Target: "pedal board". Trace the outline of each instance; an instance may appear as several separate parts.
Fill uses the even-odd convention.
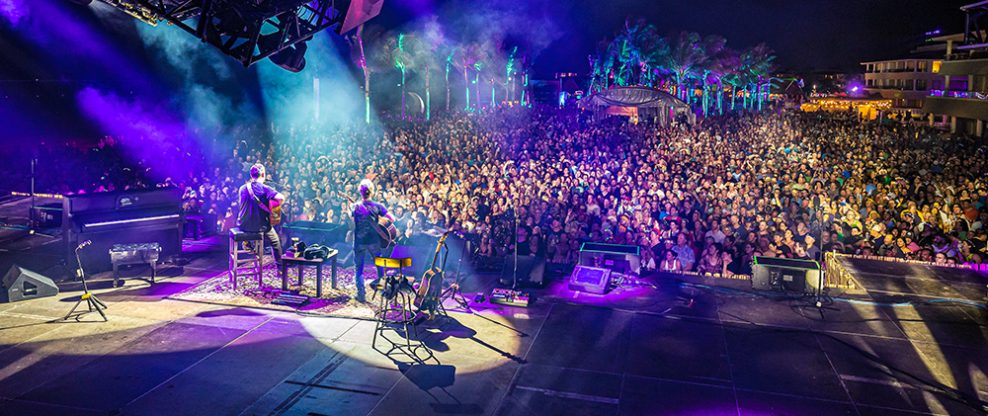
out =
[[[520,291],[502,288],[493,288],[489,299],[491,303],[516,307],[530,307],[531,299],[527,293]]]
[[[308,303],[309,299],[307,296],[294,295],[287,293],[280,293],[271,303],[273,304],[289,306],[298,307]]]

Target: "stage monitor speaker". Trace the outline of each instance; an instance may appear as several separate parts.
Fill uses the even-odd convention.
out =
[[[59,293],[58,288],[54,282],[49,278],[37,273],[18,266],[14,264],[2,280],[2,290],[0,290],[0,303],[6,303],[43,297],[54,296]]]
[[[579,264],[585,266],[606,268],[616,273],[640,275],[641,254],[639,246],[610,244],[602,243],[586,242],[581,245],[579,255]]]
[[[586,266],[582,265],[577,265],[574,270],[570,278],[570,287],[574,289],[597,294],[604,294],[610,282],[611,270],[607,268]]]
[[[544,278],[546,262],[544,257],[531,256],[527,255],[517,255],[518,262],[517,275],[517,279],[519,283],[540,285],[544,285]],[[510,285],[513,283],[514,261],[514,256],[507,256],[504,261],[501,271],[500,278],[500,283],[504,285]]]
[[[779,290],[800,293],[815,293],[819,288],[820,266],[816,261],[806,260],[766,257],[755,257],[753,262],[752,275],[752,288],[758,290]]]

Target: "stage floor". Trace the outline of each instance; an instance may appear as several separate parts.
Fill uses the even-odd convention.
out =
[[[167,297],[225,270],[224,247],[199,242],[182,270],[165,268],[157,285],[129,279],[123,288],[96,290],[109,307],[110,322],[51,322],[70,310],[81,292],[64,292],[55,297],[0,305],[0,415],[416,415],[420,414],[469,415],[664,415],[850,415],[981,414],[972,403],[988,400],[988,315],[983,308],[956,302],[930,302],[931,297],[896,295],[895,304],[882,292],[882,304],[867,296],[832,301],[821,313],[804,299],[749,293],[744,282],[661,278],[654,289],[617,299],[582,294],[567,295],[559,284],[545,290],[545,296],[528,309],[475,303],[473,313],[451,311],[450,318],[421,326],[422,339],[434,352],[437,360],[419,364],[400,354],[385,355],[373,348],[374,321],[230,307],[173,300]],[[477,282],[491,282],[493,276],[477,276]],[[489,285],[475,282],[473,291]]]

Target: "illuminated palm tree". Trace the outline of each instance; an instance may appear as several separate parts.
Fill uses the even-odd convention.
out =
[[[365,52],[363,42],[363,37],[364,27],[362,24],[357,30],[355,35],[347,39],[350,41],[352,58],[358,68],[360,68],[363,74],[364,80],[365,112],[365,123],[370,125],[370,76],[371,72]]]
[[[390,36],[385,39],[382,49],[383,54],[381,59],[389,61],[394,68],[399,71],[401,78],[400,86],[401,88],[401,117],[404,118],[406,114],[406,77],[408,72],[415,66],[413,56],[405,45],[410,41],[410,37],[403,33],[399,33],[395,36]]]
[[[709,90],[711,82],[717,84],[716,80],[712,79],[712,75],[718,64],[718,61],[726,48],[726,39],[718,35],[709,35],[703,38],[699,45],[703,52],[696,71],[702,87],[702,110],[705,117],[708,115],[709,101]]]
[[[716,59],[711,62],[708,67],[709,71],[709,77],[714,83],[717,92],[716,99],[716,103],[718,114],[723,114],[723,97],[724,85],[730,85],[729,81],[730,77],[738,68],[740,64],[740,59],[738,51],[726,47],[721,50]],[[733,95],[732,97],[732,111],[733,109]]]
[[[457,66],[462,69],[464,78],[465,100],[466,98],[465,110],[469,111],[471,109],[470,102],[470,82],[469,73],[474,70],[478,62],[480,53],[480,46],[475,43],[468,43],[458,48],[457,53],[454,57]]]
[[[670,40],[669,51],[665,56],[665,62],[664,66],[671,75],[676,86],[677,95],[689,104],[689,98],[684,89],[687,84],[698,75],[699,65],[705,60],[704,50],[700,45],[701,39],[698,34],[691,32],[681,32]]]
[[[763,44],[759,44],[742,53],[740,57],[739,74],[739,78],[743,81],[744,91],[744,107],[748,108],[749,106],[761,108],[762,95],[760,90],[765,83],[769,81],[770,75],[773,69],[773,63],[774,57],[770,48]]]

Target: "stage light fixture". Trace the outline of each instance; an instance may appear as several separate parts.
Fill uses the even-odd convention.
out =
[[[380,11],[383,0],[256,0],[250,1],[228,0],[99,0],[153,26],[163,21],[182,29],[248,66],[267,58],[280,67],[292,72],[299,72],[305,68],[304,55],[307,49],[305,43],[320,31],[332,28],[340,34],[344,34],[376,16]],[[81,4],[92,0],[71,0]]]
[[[304,56],[307,49],[307,46],[305,42],[299,42],[293,46],[285,48],[274,54],[269,58],[273,63],[282,68],[291,72],[298,73],[304,69],[306,62]]]

